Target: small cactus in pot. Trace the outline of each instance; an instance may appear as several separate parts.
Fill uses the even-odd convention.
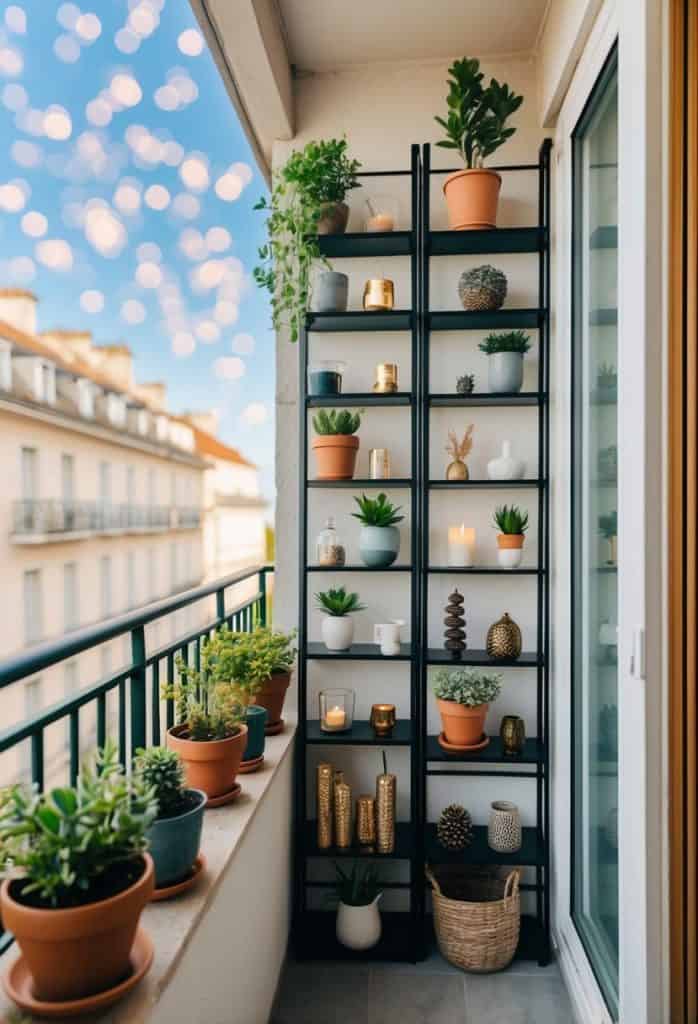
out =
[[[461,395],[470,395],[473,393],[475,386],[475,374],[465,374],[457,378],[456,389],[457,393]]]
[[[507,277],[502,271],[490,265],[483,265],[461,273],[457,290],[464,309],[468,311],[494,311],[501,308],[507,295]]]

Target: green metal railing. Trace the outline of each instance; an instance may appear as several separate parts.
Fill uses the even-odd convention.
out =
[[[0,663],[0,691],[121,636],[130,635],[131,662],[66,699],[55,703],[19,724],[0,732],[0,755],[27,741],[31,744],[31,779],[41,790],[45,779],[44,737],[48,727],[62,720],[68,721],[69,774],[72,785],[76,780],[81,759],[80,740],[80,714],[90,705],[96,704],[96,746],[102,746],[107,738],[107,696],[116,691],[118,702],[116,731],[121,762],[128,765],[136,748],[160,744],[164,730],[175,724],[174,701],[160,699],[161,682],[174,680],[176,655],[180,654],[186,663],[200,667],[201,642],[223,624],[240,631],[248,631],[268,621],[269,596],[267,583],[274,566],[256,566],[70,634],[60,640],[41,644]],[[149,651],[146,644],[146,626],[213,596],[215,600],[215,617],[168,644]],[[254,578],[257,582],[256,592],[229,608],[226,602],[228,591]]]

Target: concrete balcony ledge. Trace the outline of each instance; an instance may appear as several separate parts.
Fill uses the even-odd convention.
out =
[[[266,739],[265,763],[259,772],[238,777],[244,791],[234,804],[205,812],[201,850],[207,861],[205,874],[190,892],[169,902],[149,904],[140,922],[153,940],[155,951],[153,966],[138,987],[121,1002],[103,1012],[76,1018],[87,1024],[171,1024],[176,1020],[193,1024],[267,1024],[285,956],[290,919],[293,764],[292,750],[295,726],[287,714],[284,734]],[[42,1019],[13,1013],[15,1008],[2,990],[0,994],[0,1020],[42,1023]],[[15,944],[0,959],[0,972],[4,975],[19,954]]]

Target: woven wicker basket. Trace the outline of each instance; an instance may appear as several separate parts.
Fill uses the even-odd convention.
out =
[[[499,309],[503,305],[503,300],[494,290],[485,287],[477,288],[464,287],[460,291],[460,296],[463,307],[466,311],[494,311]]]
[[[505,878],[475,876],[439,871],[441,883],[427,866],[426,875],[432,887],[435,929],[439,948],[445,959],[464,970],[476,973],[487,973],[502,970],[510,964],[515,954],[519,939],[520,914],[519,872],[515,869]]]

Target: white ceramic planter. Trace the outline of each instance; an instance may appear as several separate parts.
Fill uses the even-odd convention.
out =
[[[498,548],[498,563],[501,568],[510,569],[518,568],[522,561],[523,547],[519,548]]]
[[[371,904],[363,906],[350,906],[339,901],[336,923],[336,935],[339,942],[346,947],[355,950],[366,950],[376,945],[381,936],[381,922],[378,903],[382,894],[379,894]]]
[[[497,458],[490,460],[487,465],[487,472],[489,479],[496,480],[508,480],[521,479],[524,474],[525,465],[523,461],[513,458],[511,454],[511,442],[506,440],[502,442],[501,455]]]
[[[322,639],[329,651],[345,651],[352,645],[354,634],[354,621],[350,615],[342,616],[336,616],[326,615],[322,621]]]
[[[488,381],[490,393],[518,393],[521,389],[523,378],[523,354],[519,352],[497,352],[488,356]]]

